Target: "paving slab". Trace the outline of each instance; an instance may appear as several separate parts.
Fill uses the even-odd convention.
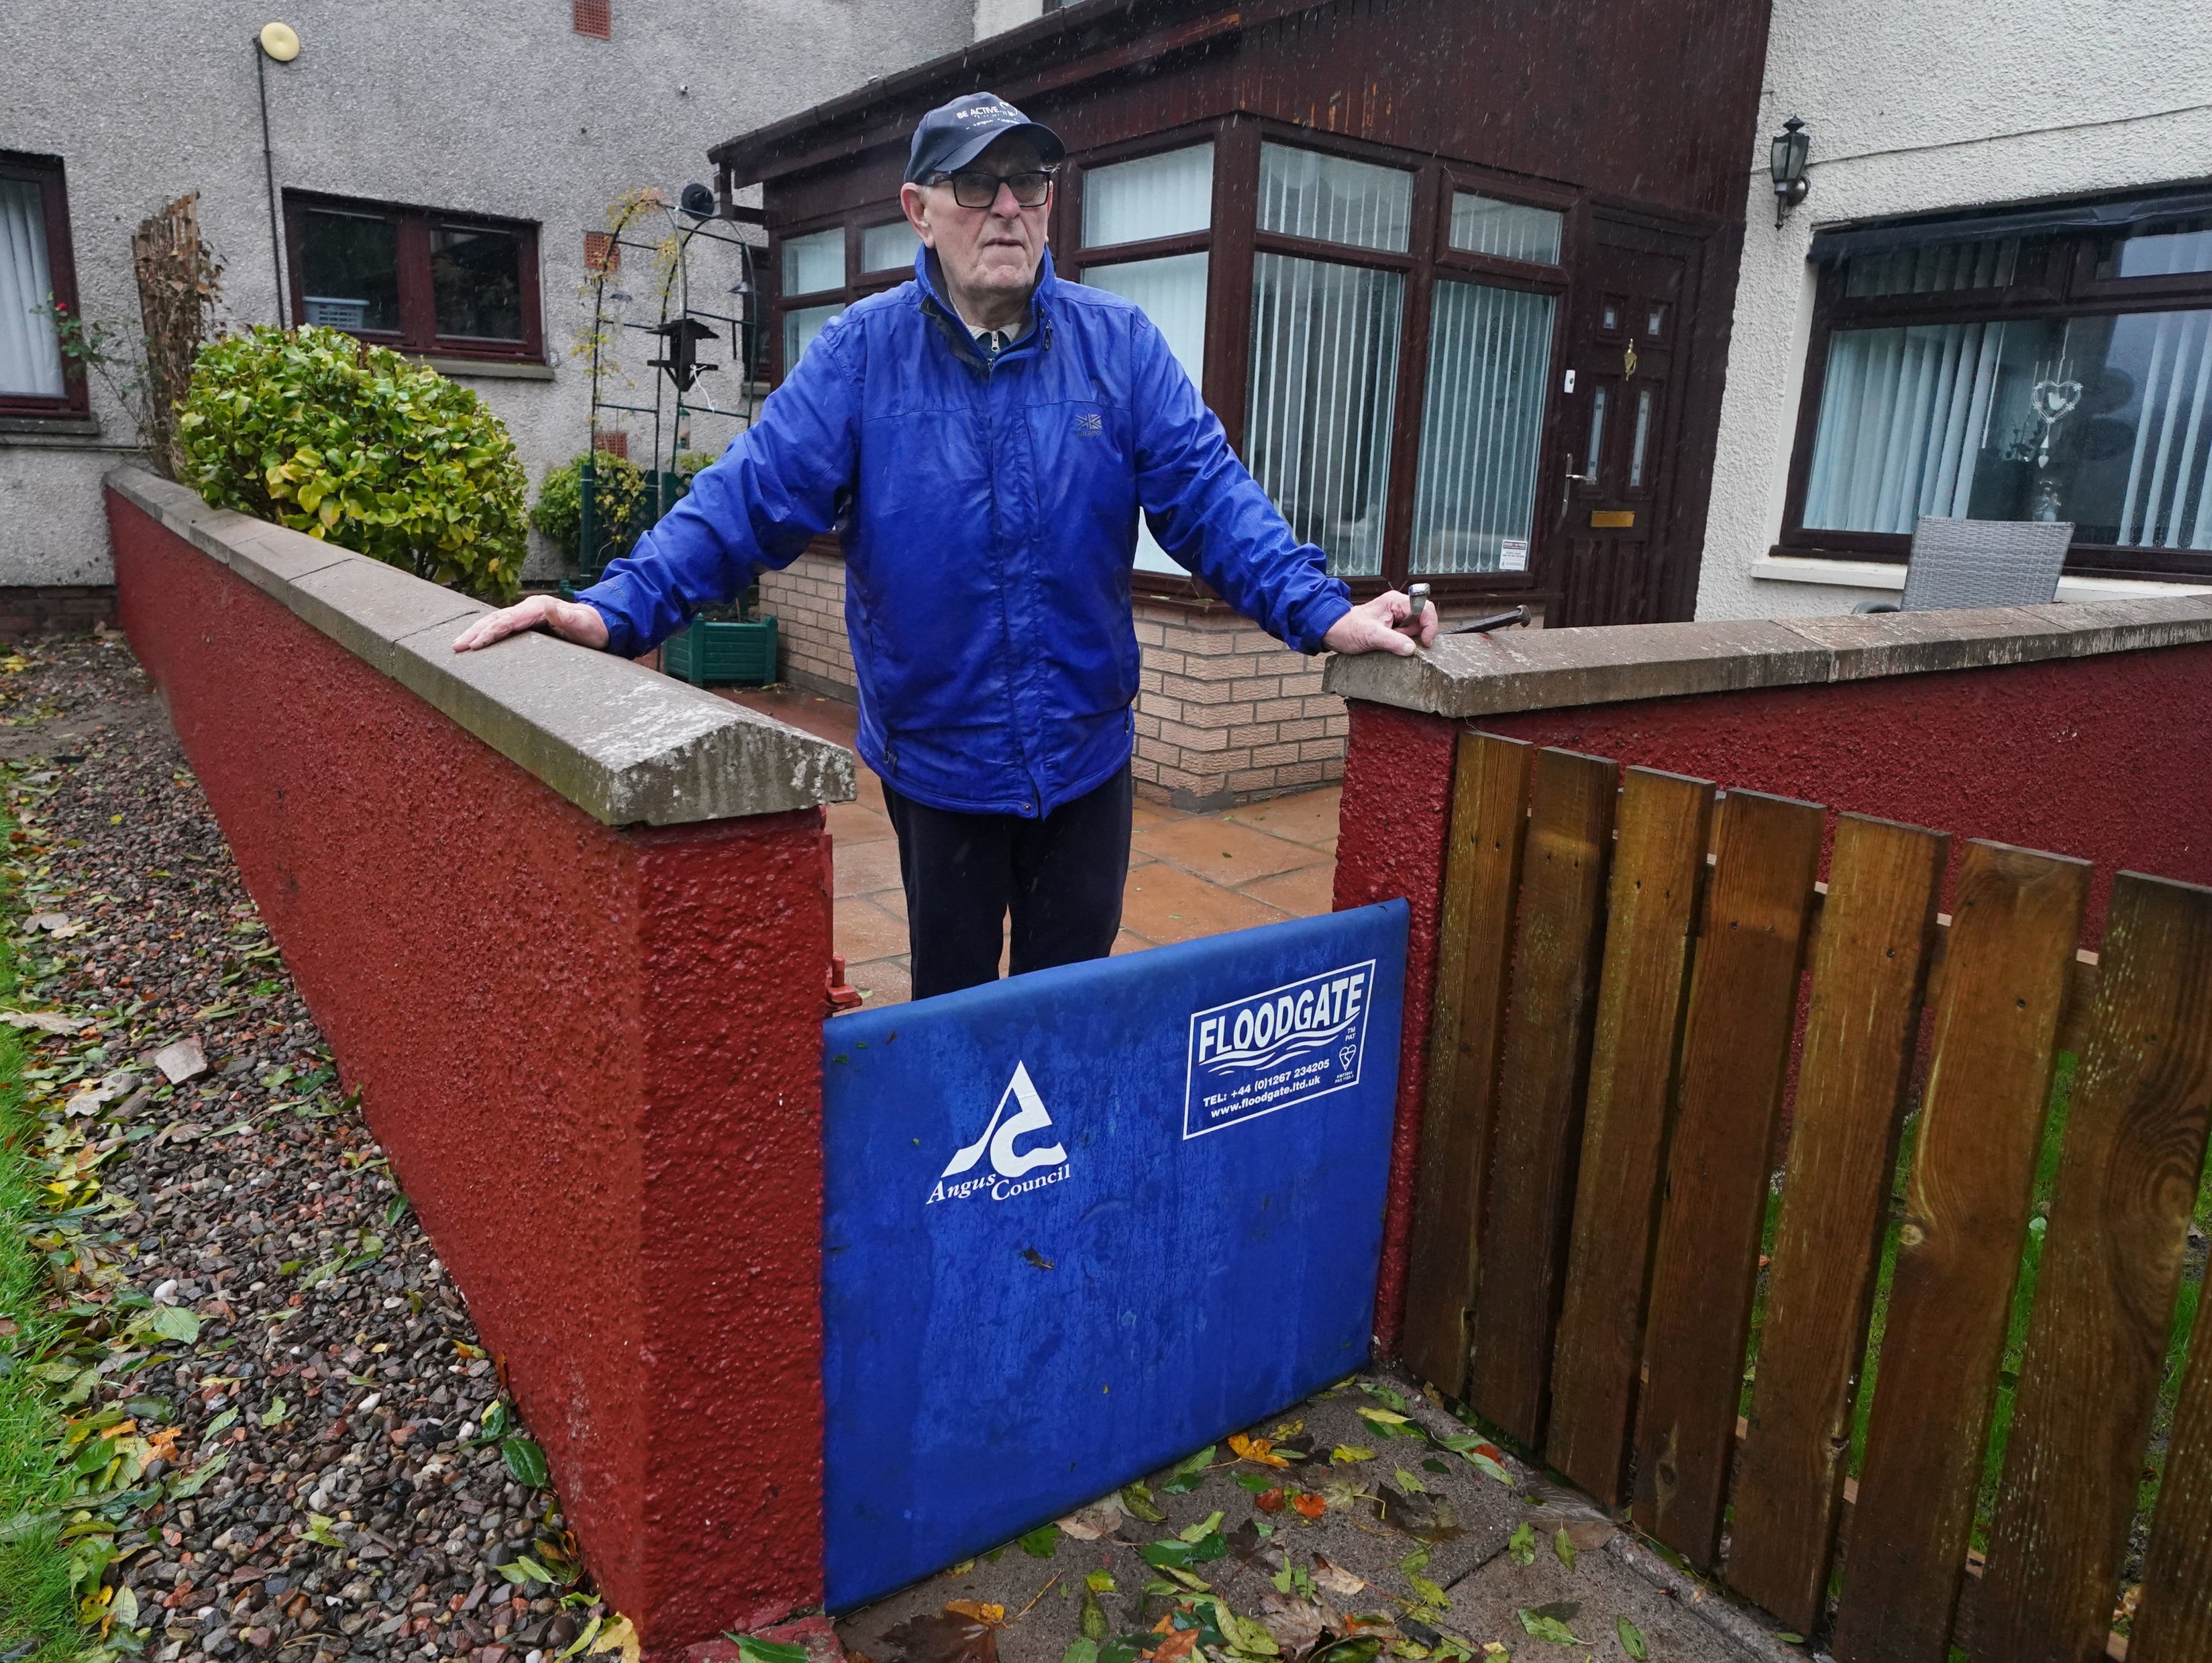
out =
[[[1480,1663],[1490,1642],[1526,1663],[1625,1658],[1619,1619],[1633,1623],[1651,1658],[1672,1663],[1774,1663],[1804,1653],[1735,1639],[1707,1620],[1695,1590],[1665,1586],[1663,1562],[1610,1551],[1620,1528],[1586,1499],[1546,1483],[1495,1450],[1512,1483],[1503,1482],[1436,1439],[1471,1440],[1472,1431],[1397,1375],[1373,1372],[1344,1382],[1249,1428],[1247,1435],[1311,1453],[1285,1470],[1240,1457],[1225,1441],[1215,1447],[1190,1491],[1172,1493],[1170,1468],[1018,1539],[840,1617],[836,1629],[849,1654],[869,1663],[941,1663],[931,1631],[957,1601],[1001,1623],[994,1637],[1002,1663],[1060,1663],[1083,1634],[1086,1599],[1095,1599],[1108,1638],[1139,1634],[1147,1650],[1160,1644],[1157,1627],[1202,1593],[1144,1559],[1144,1546],[1196,1537],[1209,1556],[1186,1571],[1241,1619],[1267,1628],[1285,1663],[1300,1663],[1329,1637],[1375,1636],[1381,1659],[1423,1656],[1441,1634],[1457,1637]],[[1575,1607],[1567,1631],[1592,1643],[1571,1648],[1532,1636],[1517,1613],[1562,1601]],[[1569,1567],[1553,1545],[1562,1526],[1583,1544]],[[1509,1547],[1526,1525],[1527,1563]],[[1383,1435],[1401,1411],[1406,1422],[1399,1436]]]

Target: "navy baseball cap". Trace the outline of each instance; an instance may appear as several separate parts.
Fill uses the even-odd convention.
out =
[[[1011,132],[1028,132],[1037,140],[1042,161],[1048,165],[1059,162],[1065,155],[1065,144],[1048,128],[1029,120],[1021,112],[991,93],[978,93],[963,96],[932,110],[922,118],[915,132],[904,178],[907,182],[920,183],[937,174],[960,171],[996,140]]]

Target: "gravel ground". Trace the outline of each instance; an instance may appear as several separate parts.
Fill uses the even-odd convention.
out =
[[[119,637],[45,642],[1,664],[0,746],[15,818],[21,1008],[74,1010],[96,1024],[38,1045],[30,1083],[48,1169],[78,1183],[65,1228],[43,1240],[71,1313],[73,1354],[48,1363],[81,1438],[105,1437],[120,1454],[88,1511],[77,1551],[114,1550],[105,1576],[112,1644],[143,1630],[143,1656],[166,1663],[263,1656],[317,1663],[412,1657],[544,1663],[600,1612],[574,1580],[574,1550],[551,1491],[516,1480],[542,1475],[542,1459],[511,1425],[492,1364],[355,1106],[339,1099],[324,1042],[289,980],[158,704]],[[205,1071],[172,1086],[152,1062],[157,1050],[191,1039],[204,1051]],[[501,1573],[525,1553],[551,1582]]]

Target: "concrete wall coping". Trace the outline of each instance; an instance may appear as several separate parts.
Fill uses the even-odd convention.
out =
[[[854,797],[854,758],[843,747],[620,658],[534,631],[472,654],[453,654],[449,645],[468,620],[493,608],[396,568],[248,515],[209,507],[193,490],[138,467],[121,466],[106,475],[108,488],[426,702],[594,818],[610,825],[678,825],[791,811]]]
[[[1339,695],[1455,718],[1762,688],[1851,682],[1886,677],[1991,667],[2212,643],[2212,594],[2198,594],[1996,608],[1551,630],[1441,637],[1434,648],[1408,657],[1376,654],[1333,659],[1325,674],[1326,689]]]

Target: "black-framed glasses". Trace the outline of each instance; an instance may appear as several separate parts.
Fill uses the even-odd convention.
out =
[[[1001,184],[1011,189],[1017,204],[1024,208],[1041,206],[1047,201],[1054,169],[1048,168],[1001,175],[981,169],[937,174],[933,182],[950,183],[958,206],[972,210],[988,209],[994,204]]]

